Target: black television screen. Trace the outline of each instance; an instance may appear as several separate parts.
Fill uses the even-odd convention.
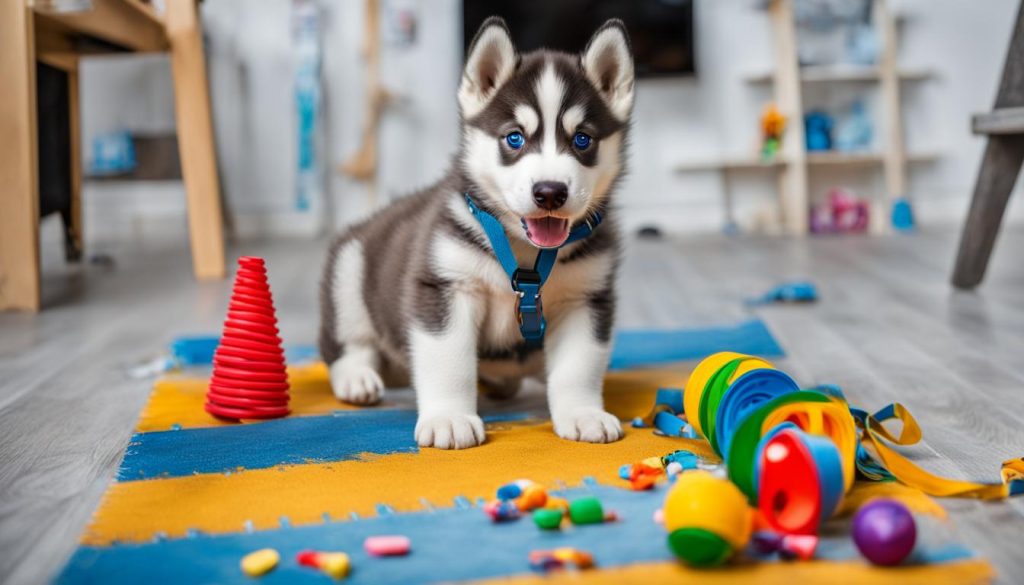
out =
[[[693,20],[693,0],[463,0],[464,50],[468,46],[480,24],[489,16],[498,15],[506,20],[518,50],[523,52],[539,48],[556,49],[575,53],[581,51],[592,34],[608,18],[621,18],[628,28],[634,52],[637,75],[641,77],[695,74]]]

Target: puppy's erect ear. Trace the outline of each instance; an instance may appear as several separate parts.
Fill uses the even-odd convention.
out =
[[[631,46],[624,23],[618,19],[609,19],[594,33],[581,57],[581,65],[587,76],[603,97],[614,115],[621,120],[627,120],[632,106],[634,95],[634,67]]]
[[[508,28],[503,19],[493,16],[483,22],[468,49],[466,63],[458,93],[459,102],[464,118],[470,118],[482,111],[497,91],[511,76],[516,66],[517,56]]]

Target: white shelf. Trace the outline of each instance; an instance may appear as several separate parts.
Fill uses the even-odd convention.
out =
[[[698,172],[755,170],[776,169],[789,163],[780,157],[771,162],[763,162],[758,157],[715,160],[688,161],[677,164],[673,169],[677,172]],[[839,166],[866,166],[883,164],[885,155],[877,152],[857,152],[819,151],[806,153],[806,161],[809,166],[834,167]],[[941,155],[932,152],[908,153],[906,160],[911,163],[920,162],[930,162],[936,160]]]
[[[673,168],[677,172],[694,172],[732,170],[752,170],[773,169],[778,168],[786,164],[786,161],[779,158],[769,162],[765,162],[756,157],[751,157],[747,158],[736,158],[716,160],[706,160],[702,161],[698,160],[679,163]]]
[[[826,66],[814,66],[800,67],[800,82],[811,83],[834,82],[876,82],[880,80],[880,70],[878,66],[844,65],[830,65]],[[896,72],[901,81],[919,81],[928,79],[934,76],[934,72],[926,69],[902,69]],[[773,71],[767,71],[752,74],[745,76],[745,81],[754,84],[773,83]]]

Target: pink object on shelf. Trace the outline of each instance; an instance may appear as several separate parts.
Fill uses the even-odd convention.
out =
[[[869,204],[850,191],[839,187],[834,187],[829,191],[827,201],[813,208],[810,219],[811,223],[810,228],[813,233],[861,233],[867,231],[869,216]]]

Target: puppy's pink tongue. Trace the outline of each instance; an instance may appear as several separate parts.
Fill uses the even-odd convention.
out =
[[[568,219],[564,219],[548,216],[541,218],[526,218],[527,234],[528,238],[535,244],[540,247],[555,247],[561,245],[568,238],[569,232],[569,224]]]

